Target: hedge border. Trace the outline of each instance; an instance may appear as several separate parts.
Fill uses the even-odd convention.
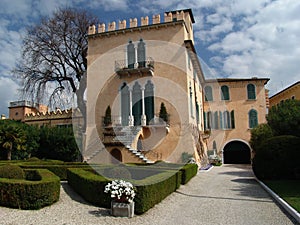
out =
[[[142,180],[127,180],[134,184],[137,190],[135,201],[135,214],[141,214],[147,211],[177,189],[181,183],[181,171],[168,171],[163,171],[160,173],[144,179]],[[69,168],[68,171],[68,181],[71,187],[86,200],[100,207],[110,208],[111,199],[109,194],[104,193],[104,189],[106,184],[107,184],[112,180],[109,180],[100,175],[96,174],[91,171],[80,168]]]
[[[26,209],[39,209],[45,206],[53,204],[59,200],[60,192],[60,179],[56,175],[49,171],[44,169],[38,169],[34,170],[24,170],[27,171],[36,171],[41,178],[39,181],[27,180],[12,179],[0,178],[0,205],[7,207],[13,208]]]

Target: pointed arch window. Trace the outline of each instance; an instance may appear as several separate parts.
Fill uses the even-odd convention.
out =
[[[257,126],[258,124],[258,115],[256,110],[252,109],[251,109],[248,114],[249,120],[249,128],[253,128]]]
[[[142,68],[146,66],[146,54],[145,41],[144,43],[143,39],[140,39],[139,43],[138,44],[137,50],[138,64],[140,68]]]
[[[129,106],[130,108],[130,102],[129,89],[128,85],[124,82],[120,89],[121,95],[121,111],[122,125],[124,126],[128,126],[129,122],[129,117],[130,111]]]
[[[248,84],[247,87],[247,94],[248,100],[255,100],[256,98],[256,92],[255,88],[256,89],[254,84]]]
[[[207,86],[204,88],[205,94],[205,101],[213,101],[212,87],[211,86]]]
[[[133,87],[132,96],[132,111],[134,118],[134,125],[136,126],[141,124],[142,106],[142,93],[140,84],[137,82],[136,81]]]
[[[224,85],[222,86],[221,87],[221,100],[230,100],[229,89],[229,87],[225,85]]]
[[[128,68],[132,69],[133,67],[134,69],[135,60],[136,56],[135,58],[135,49],[134,45],[130,39],[129,42],[127,46],[127,52]]]
[[[148,80],[145,86],[145,112],[146,116],[147,124],[154,118],[154,87],[153,83],[149,80]]]

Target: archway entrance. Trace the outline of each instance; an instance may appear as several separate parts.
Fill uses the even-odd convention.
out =
[[[223,152],[224,164],[250,164],[251,162],[251,151],[248,145],[240,141],[232,141],[228,143],[224,146]]]
[[[110,152],[113,157],[117,160],[121,162],[122,162],[122,155],[120,150],[118,149],[114,149]]]

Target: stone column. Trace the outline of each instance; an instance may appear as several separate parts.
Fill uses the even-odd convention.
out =
[[[129,126],[134,126],[134,118],[132,114],[132,88],[130,88],[129,91],[130,103],[129,107],[130,109],[129,122]]]
[[[143,87],[141,88],[142,94],[142,109],[141,124],[142,126],[146,126],[146,122],[145,107],[145,99],[144,94],[145,88]]]

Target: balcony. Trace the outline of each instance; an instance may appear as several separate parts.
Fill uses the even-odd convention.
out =
[[[135,75],[144,76],[153,76],[154,68],[154,60],[150,57],[149,57],[145,60],[147,61],[138,62],[131,64],[128,65],[127,60],[121,60],[115,61],[115,71],[120,77],[125,76],[131,76]]]

